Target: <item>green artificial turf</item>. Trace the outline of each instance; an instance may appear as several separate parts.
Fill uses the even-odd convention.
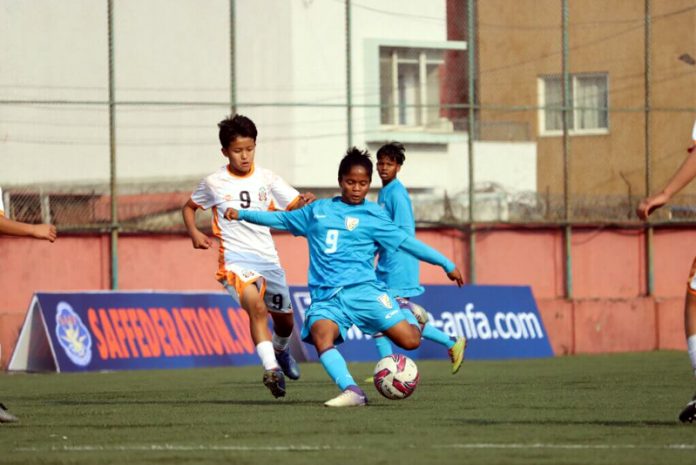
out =
[[[28,374],[0,375],[0,399],[20,420],[19,424],[0,424],[0,464],[190,464],[211,463],[260,464],[468,464],[666,464],[693,463],[696,452],[696,425],[678,423],[677,415],[696,389],[686,354],[680,351],[505,361],[466,361],[458,375],[451,375],[447,361],[418,361],[422,381],[412,397],[402,401],[388,401],[362,380],[371,373],[373,363],[350,364],[352,373],[370,396],[369,407],[330,410],[321,404],[339,393],[319,364],[302,364],[302,380],[288,383],[288,396],[276,401],[261,383],[261,368],[255,367],[72,374]]]

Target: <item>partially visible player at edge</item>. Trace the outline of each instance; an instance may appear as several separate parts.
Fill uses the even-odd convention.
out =
[[[410,236],[393,223],[379,205],[365,200],[371,182],[373,167],[369,154],[351,147],[340,163],[337,176],[342,196],[317,201],[302,209],[289,212],[264,212],[228,209],[224,217],[233,220],[241,220],[289,231],[294,235],[305,236],[308,242],[310,263],[308,281],[312,302],[306,312],[302,333],[303,340],[315,345],[320,362],[342,393],[323,404],[329,407],[349,407],[367,405],[367,397],[350,374],[345,360],[335,346],[345,340],[347,331],[354,323],[365,334],[383,333],[401,348],[408,350],[416,349],[421,343],[421,327],[413,314],[401,308],[388,291],[385,284],[377,279],[374,264],[378,245],[389,251],[400,249],[424,261],[442,267],[450,280],[461,286],[463,282],[461,274],[453,263],[437,251]]]
[[[257,129],[252,120],[242,115],[235,115],[218,123],[222,155],[228,159],[229,163],[203,179],[182,209],[183,219],[195,249],[209,249],[213,244],[210,238],[196,227],[196,210],[212,208],[212,231],[219,241],[219,257],[216,278],[249,315],[251,336],[264,369],[262,381],[276,398],[284,396],[286,392],[285,377],[300,379],[299,367],[289,351],[289,342],[294,324],[292,308],[284,271],[281,266],[269,228],[248,223],[226,221],[223,217],[224,210],[231,207],[256,211],[272,210],[277,208],[289,210],[300,208],[316,198],[310,193],[301,194],[273,172],[255,164]],[[273,320],[273,335],[268,329],[268,314]]]
[[[415,238],[415,220],[412,206],[408,191],[397,177],[405,160],[405,147],[397,142],[390,142],[378,149],[376,167],[383,186],[378,195],[378,202],[385,210],[390,219],[410,236]],[[419,281],[419,263],[417,259],[401,250],[391,251],[379,247],[379,257],[376,270],[377,278],[385,283],[402,307],[415,307],[412,311],[425,312],[418,304],[410,302],[409,298],[417,296],[425,292]],[[446,347],[452,364],[452,374],[457,373],[462,364],[467,341],[464,337],[453,338],[430,324],[426,324],[422,334],[424,338]],[[375,340],[380,357],[386,357],[394,352],[387,338],[377,333]]]
[[[656,209],[664,205],[696,177],[696,153],[692,153],[696,147],[696,122],[692,131],[692,142],[687,151],[690,153],[662,190],[656,194],[643,199],[635,211],[640,219],[645,220]],[[696,378],[696,257],[691,267],[687,283],[684,316],[687,347],[694,375]],[[682,422],[693,422],[696,418],[696,394],[680,414],[678,419]]]
[[[54,225],[46,224],[31,224],[15,221],[10,219],[5,216],[4,209],[5,211],[2,192],[0,188],[0,234],[19,236],[30,236],[37,239],[47,240],[51,242],[55,241],[57,237],[57,232]],[[0,403],[0,423],[18,422],[18,418],[14,415],[8,412],[4,404]]]

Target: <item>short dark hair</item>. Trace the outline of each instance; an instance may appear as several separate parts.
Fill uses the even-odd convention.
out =
[[[341,182],[343,176],[347,175],[349,173],[353,166],[363,166],[367,172],[370,182],[372,178],[373,166],[372,161],[369,153],[366,149],[362,151],[355,147],[350,147],[340,163],[338,173],[338,181]]]
[[[405,158],[405,149],[404,145],[396,141],[392,141],[379,148],[376,155],[378,160],[382,157],[387,157],[394,161],[399,165],[403,165]]]
[[[256,141],[257,135],[257,129],[253,121],[247,117],[236,113],[234,116],[230,116],[218,123],[219,133],[219,139],[223,148],[227,148],[237,137],[248,137]]]

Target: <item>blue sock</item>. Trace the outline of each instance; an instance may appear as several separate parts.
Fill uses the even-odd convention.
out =
[[[357,385],[349,371],[345,360],[338,350],[334,347],[322,353],[319,358],[320,362],[329,376],[338,386],[341,391],[345,390],[348,386]]]
[[[374,339],[375,343],[380,357],[380,359],[388,356],[393,354],[393,348],[389,339],[385,335],[375,336]]]
[[[437,328],[430,324],[426,324],[422,332],[422,336],[426,339],[447,347],[448,349],[454,346],[455,340],[445,333]]]

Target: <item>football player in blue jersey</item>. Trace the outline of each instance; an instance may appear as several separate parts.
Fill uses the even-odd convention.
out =
[[[378,202],[395,224],[410,236],[415,238],[415,219],[409,193],[397,176],[405,160],[405,147],[397,142],[391,142],[382,146],[377,152],[377,171],[383,186],[378,195]],[[421,318],[427,321],[427,315],[422,307],[409,301],[409,298],[422,294],[424,290],[419,281],[419,262],[415,257],[398,249],[393,251],[380,247],[377,268],[377,278],[385,283],[402,307],[410,307],[412,312],[425,314]],[[463,361],[467,342],[465,337],[452,337],[430,324],[425,324],[422,334],[424,338],[446,347],[452,364],[452,374],[457,373]],[[374,338],[381,359],[394,353],[388,338],[378,333]]]
[[[414,238],[395,225],[378,204],[365,200],[372,179],[373,165],[368,152],[351,147],[340,163],[337,176],[342,196],[316,201],[302,209],[283,212],[263,212],[229,209],[225,213],[225,219],[246,221],[288,231],[295,235],[305,236],[308,242],[310,262],[308,280],[312,302],[306,313],[302,333],[302,340],[314,344],[323,367],[342,392],[324,404],[329,407],[364,406],[367,402],[366,395],[351,376],[345,360],[335,346],[345,340],[347,331],[353,324],[366,334],[383,333],[402,349],[413,350],[421,344],[421,327],[412,313],[401,309],[384,284],[377,279],[374,263],[378,247],[389,251],[402,250],[424,261],[442,267],[450,280],[461,286],[464,280],[456,265],[437,251]]]

